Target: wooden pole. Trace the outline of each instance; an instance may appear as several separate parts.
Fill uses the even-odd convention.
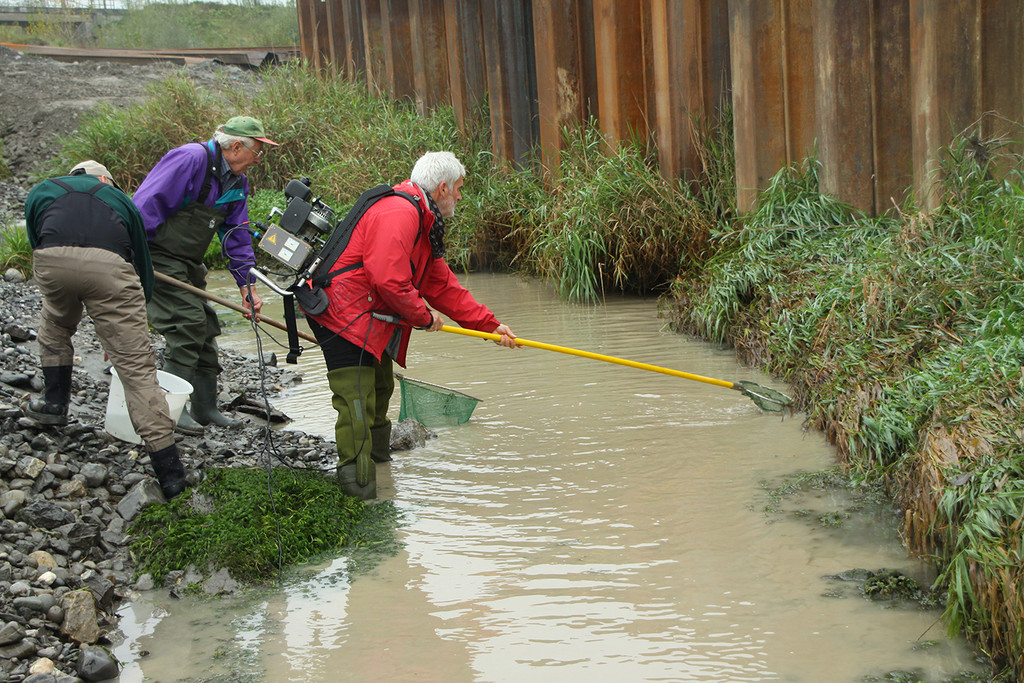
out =
[[[247,313],[248,309],[227,299],[221,297],[157,271],[153,271],[156,279],[180,288],[241,313]],[[261,313],[257,317],[258,321],[270,325],[283,331],[287,331],[286,325]],[[298,336],[306,341],[317,343],[316,337],[302,331],[297,331]]]

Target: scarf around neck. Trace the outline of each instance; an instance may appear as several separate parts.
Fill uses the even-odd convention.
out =
[[[427,199],[430,210],[434,217],[434,221],[429,231],[429,240],[433,258],[443,258],[445,254],[446,249],[444,241],[446,228],[444,220],[436,203],[429,192],[424,191]]]

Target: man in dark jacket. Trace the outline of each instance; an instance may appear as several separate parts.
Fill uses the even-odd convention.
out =
[[[452,217],[463,186],[465,168],[452,152],[433,152],[423,155],[414,166],[410,179],[394,187],[416,202],[399,196],[386,197],[373,204],[356,224],[347,247],[330,270],[337,273],[325,289],[330,303],[322,315],[307,317],[325,357],[334,406],[337,411],[336,444],[339,457],[338,478],[344,492],[367,500],[376,497],[375,462],[389,462],[391,424],[386,412],[394,389],[393,360],[404,367],[411,326],[435,332],[445,323],[439,311],[467,328],[501,335],[500,345],[516,349],[515,335],[461,285],[444,260],[444,219]],[[372,316],[373,312],[402,320],[399,326]]]
[[[146,303],[153,286],[153,272],[141,217],[133,202],[119,188],[105,167],[92,160],[75,165],[68,176],[46,180],[30,189],[25,208],[26,228],[33,251],[34,275],[43,297],[38,334],[39,352],[45,388],[43,398],[30,400],[24,414],[42,425],[65,425],[71,396],[74,348],[71,341],[85,308],[94,322],[96,333],[123,384],[130,421],[144,441],[165,497],[169,499],[183,491],[186,481],[173,436],[173,423],[164,394],[158,382],[147,322]]]
[[[236,116],[217,128],[211,141],[187,144],[170,151],[156,164],[132,196],[143,217],[155,270],[205,290],[206,284],[205,252],[215,234],[219,235],[224,256],[240,290],[244,307],[258,314],[262,303],[249,272],[255,261],[248,225],[247,197],[250,188],[244,171],[261,161],[265,146],[278,145],[266,137],[262,123],[252,117]],[[164,369],[194,385],[189,413],[184,412],[178,424],[180,430],[194,434],[201,433],[203,425],[213,424],[224,427],[236,427],[241,423],[220,413],[217,401],[217,381],[221,369],[216,338],[222,331],[215,311],[202,297],[158,280],[149,307],[149,322],[165,338]]]

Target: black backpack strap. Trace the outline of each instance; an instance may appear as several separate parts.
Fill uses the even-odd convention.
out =
[[[102,181],[98,182],[86,190],[76,190],[60,179],[54,178],[50,180],[68,192],[82,192],[86,194],[93,195],[101,189],[103,188],[104,184]]]
[[[415,196],[387,185],[380,185],[363,192],[353,206],[335,229],[321,253],[321,264],[311,278],[312,284],[316,287],[327,287],[336,276],[363,266],[362,261],[354,263],[337,270],[325,273],[321,272],[335,263],[347,246],[356,225],[368,209],[379,200],[391,196],[401,196],[414,205],[420,214],[419,204]]]
[[[214,170],[214,154],[207,143],[198,143],[203,147],[207,157],[207,168],[202,187],[199,196],[196,201],[203,202],[208,196],[212,188],[212,181]]]

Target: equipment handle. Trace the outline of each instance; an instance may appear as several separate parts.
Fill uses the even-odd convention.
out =
[[[601,361],[645,370],[733,389],[743,391],[743,387],[732,382],[703,376],[639,362],[591,352],[534,341],[516,337],[513,341],[518,345],[542,349]],[[497,341],[501,339],[500,335],[465,328],[442,325],[441,331]]]

